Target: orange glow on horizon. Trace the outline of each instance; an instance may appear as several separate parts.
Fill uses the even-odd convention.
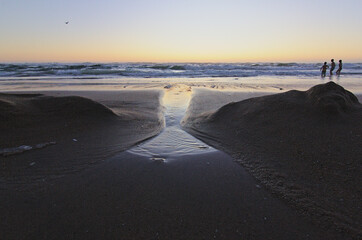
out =
[[[347,62],[362,62],[362,32],[358,30],[362,28],[361,12],[362,8],[362,1],[348,1],[341,4],[336,0],[329,0],[294,2],[283,3],[264,0],[254,1],[210,1],[206,4],[202,1],[152,1],[142,0],[142,5],[137,1],[124,0],[88,1],[52,0],[54,1],[2,1],[0,9],[0,62],[317,62],[328,61],[332,58],[345,60]],[[330,14],[337,11],[334,6],[338,6],[338,14]]]

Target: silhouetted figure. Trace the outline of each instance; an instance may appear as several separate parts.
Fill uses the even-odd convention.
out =
[[[336,72],[337,76],[338,74],[339,76],[342,69],[342,60],[339,60],[339,67]]]
[[[334,59],[331,59],[331,64],[330,75],[333,75],[333,71],[335,68],[335,64]]]
[[[327,64],[327,62],[324,62],[324,65],[319,69],[323,72],[321,72],[321,76],[324,77],[326,76],[326,71],[329,67]]]

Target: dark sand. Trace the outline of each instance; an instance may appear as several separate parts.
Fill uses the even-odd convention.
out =
[[[346,238],[351,237],[357,239],[361,237],[361,201],[362,195],[360,183],[362,182],[361,166],[362,146],[362,107],[355,96],[334,83],[330,83],[316,86],[305,92],[301,91],[295,91],[249,99],[242,101],[228,104],[215,111],[198,114],[191,108],[198,103],[191,103],[189,115],[185,120],[185,129],[208,144],[228,152],[244,166],[268,189],[283,199],[287,203],[310,217],[321,227],[325,229],[335,229],[344,234]]]
[[[1,163],[0,180],[0,227],[1,239],[348,239],[349,235],[340,234],[333,228],[321,228],[267,192],[264,187],[246,172],[227,155],[221,152],[202,155],[186,156],[167,163],[160,163],[125,152],[115,154],[132,146],[136,143],[158,133],[163,125],[160,115],[158,92],[74,92],[70,94],[91,98],[97,102],[77,97],[40,100],[41,96],[17,96],[1,95],[1,107],[7,109],[12,114],[0,115],[7,125],[2,124],[1,148],[56,140],[56,144],[40,149],[0,158]],[[48,94],[59,96],[69,95],[70,93],[53,92]],[[52,111],[42,109],[41,104],[45,106]],[[71,106],[63,104],[71,100]],[[18,120],[9,122],[9,117]],[[48,116],[48,112],[52,112],[54,116]],[[35,103],[27,100],[36,99]]]
[[[156,91],[124,91],[120,92],[44,92],[47,96],[36,94],[0,94],[0,149],[8,149],[25,145],[34,147],[38,144],[53,143],[43,149],[27,151],[21,154],[10,155],[6,153],[0,154],[1,163],[0,168],[0,184],[9,181],[13,183],[26,183],[40,181],[45,178],[57,177],[69,173],[78,171],[109,157],[159,133],[164,125],[159,97],[160,93]]]
[[[2,191],[2,202],[0,210],[2,218],[0,226],[3,239],[261,239],[346,239],[332,231],[328,231],[320,229],[273,197],[260,186],[256,181],[228,156],[221,152],[217,153],[184,157],[166,164],[152,161],[145,158],[124,152],[116,156],[77,174],[73,174],[63,178],[43,183],[37,187],[21,191],[12,190]]]

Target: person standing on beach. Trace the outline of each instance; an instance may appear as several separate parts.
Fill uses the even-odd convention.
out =
[[[335,64],[334,59],[331,59],[331,64],[330,75],[333,75],[333,71],[335,68]]]
[[[327,64],[327,62],[324,62],[324,65],[319,69],[323,72],[321,72],[321,76],[324,77],[326,76],[326,71],[329,67]]]
[[[339,67],[337,71],[336,72],[337,76],[338,74],[339,76],[342,69],[342,60],[339,60]]]

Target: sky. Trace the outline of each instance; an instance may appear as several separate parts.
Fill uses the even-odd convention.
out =
[[[315,62],[328,61],[332,58],[342,59],[346,62],[362,62],[362,0],[272,0],[101,0],[0,0],[0,62],[276,62]]]

